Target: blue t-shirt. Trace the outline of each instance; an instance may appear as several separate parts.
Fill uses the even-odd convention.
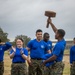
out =
[[[3,61],[4,51],[9,50],[7,49],[11,48],[12,45],[8,42],[7,41],[4,45],[0,45],[0,61]]]
[[[24,54],[28,56],[28,50],[27,50],[24,48],[16,48],[16,51],[14,56],[12,60],[13,63],[19,62],[23,62],[24,64],[25,60],[25,58],[24,60],[20,52],[22,51],[20,50],[22,50]],[[11,55],[13,52],[13,50],[11,50],[10,53]]]
[[[52,54],[45,54],[43,57],[43,62],[52,56],[54,54],[50,53]],[[54,61],[53,61],[46,63],[45,66],[48,67],[50,67],[53,63],[54,65]]]
[[[42,40],[39,42],[35,39],[33,40],[31,40],[27,45],[28,48],[30,48],[30,57],[33,58],[42,58],[45,53],[45,51],[48,51],[49,49],[49,48],[46,43]]]
[[[70,50],[70,64],[74,63],[72,62],[75,61],[75,45],[71,47]]]
[[[50,41],[48,41],[46,42],[49,48],[49,50],[52,50],[52,42]],[[45,54],[47,53],[46,51]]]
[[[57,56],[56,62],[57,61],[58,62],[63,60],[63,56],[66,44],[66,42],[63,38],[63,40],[57,42],[54,48],[53,47],[53,51],[52,54]]]

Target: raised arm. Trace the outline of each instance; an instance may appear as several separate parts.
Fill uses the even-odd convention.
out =
[[[54,32],[55,34],[57,30],[58,30],[52,22],[52,21],[53,20],[49,19],[48,18],[47,23],[48,21],[51,26]]]
[[[12,59],[15,55],[16,50],[12,45],[12,50],[10,52],[10,58]]]
[[[3,47],[4,52],[5,51],[11,48],[12,46],[13,45],[9,42],[5,42],[7,43],[2,43]]]

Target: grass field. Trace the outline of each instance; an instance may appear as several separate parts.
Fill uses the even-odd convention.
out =
[[[4,66],[5,68],[4,75],[10,75],[11,65],[11,59],[9,57],[8,52],[5,52],[4,61]],[[63,60],[65,64],[64,72],[63,75],[69,75],[70,73],[70,68],[69,59],[69,55],[64,55],[64,59]],[[65,54],[69,54],[69,50],[65,50]]]

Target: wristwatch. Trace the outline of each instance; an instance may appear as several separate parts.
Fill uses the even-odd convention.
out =
[[[16,53],[16,51],[12,51],[15,53]]]
[[[24,53],[21,53],[22,56]]]

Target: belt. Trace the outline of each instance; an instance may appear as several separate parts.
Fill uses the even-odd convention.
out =
[[[42,58],[32,58],[30,59],[37,60],[42,60]]]
[[[55,63],[58,62],[63,62],[61,61],[54,61]]]
[[[3,63],[3,61],[0,61],[0,63]]]
[[[12,62],[15,63],[26,63],[24,62]]]

